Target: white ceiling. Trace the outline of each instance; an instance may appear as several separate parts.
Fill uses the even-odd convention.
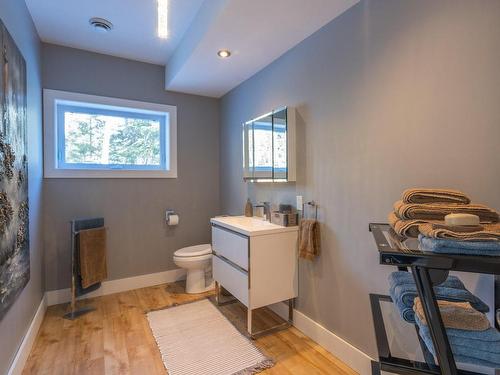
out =
[[[166,66],[165,89],[170,90],[216,97],[220,97],[254,74],[359,1],[355,0],[169,0],[169,37],[165,41],[157,37],[156,0],[25,0],[30,11],[40,36],[43,41]],[[111,32],[102,34],[92,29],[87,22],[92,17],[107,18],[115,26]],[[215,53],[222,48],[230,49],[233,55],[227,59],[219,59]]]
[[[142,61],[156,64],[164,65],[179,43],[183,35],[190,25],[203,0],[169,0],[169,39],[161,39],[157,37],[157,0],[25,0],[41,39],[46,42]],[[88,22],[91,17],[99,17],[104,18],[112,22],[114,26],[113,31],[106,33],[100,33],[91,28]]]
[[[209,96],[220,97],[263,68],[359,1],[360,0],[206,0],[211,1],[212,6],[209,10],[205,3],[201,8],[191,27],[187,32],[185,38],[195,39],[192,34],[199,33],[198,43],[192,43],[188,54],[182,44],[166,65],[166,89]],[[227,59],[220,59],[216,54],[219,49],[229,49],[233,55]],[[197,22],[204,11],[209,12],[210,16],[203,17],[203,22]],[[176,55],[182,51],[183,61],[181,65]],[[219,3],[218,9],[213,11],[214,3]],[[210,17],[211,23],[205,20]],[[206,27],[198,27],[203,23]]]

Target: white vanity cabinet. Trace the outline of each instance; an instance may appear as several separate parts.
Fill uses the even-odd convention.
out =
[[[217,293],[223,287],[248,308],[248,317],[247,328],[250,336],[257,336],[252,331],[252,310],[268,305],[287,300],[289,301],[291,314],[291,301],[298,296],[297,239],[298,227],[282,227],[257,218],[235,216],[233,217],[220,217],[211,219],[212,229],[213,269],[213,277],[217,284]]]

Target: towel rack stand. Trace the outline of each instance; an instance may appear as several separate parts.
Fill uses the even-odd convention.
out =
[[[90,306],[81,307],[77,309],[77,297],[95,290],[101,286],[101,283],[99,283],[84,289],[81,285],[81,281],[79,279],[79,257],[76,237],[82,229],[83,230],[92,229],[104,227],[104,218],[92,218],[90,219],[75,219],[70,222],[71,226],[71,292],[70,311],[63,316],[66,319],[73,320],[87,313],[95,310],[95,308]]]

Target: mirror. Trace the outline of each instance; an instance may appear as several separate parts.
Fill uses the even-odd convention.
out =
[[[251,181],[269,181],[278,182],[295,181],[295,155],[293,154],[295,150],[295,118],[293,110],[289,107],[284,107],[244,123],[243,126],[244,180]]]

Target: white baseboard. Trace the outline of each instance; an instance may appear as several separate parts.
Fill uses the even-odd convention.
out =
[[[296,309],[294,309],[293,325],[300,331],[327,350],[333,355],[338,358],[361,375],[372,375],[371,364],[372,358],[363,352],[324,327]],[[270,308],[284,319],[288,319],[288,304],[279,303],[269,306]]]
[[[46,299],[44,295],[36,312],[24,337],[13,361],[7,374],[10,375],[20,375],[23,370],[30,353],[33,345],[38,333],[40,327],[43,321],[47,307]]]
[[[181,269],[175,269],[173,270],[150,274],[108,281],[104,281],[99,289],[80,297],[79,299],[84,299],[116,293],[136,289],[177,281],[185,278],[185,270]],[[47,306],[50,306],[63,303],[68,303],[71,299],[71,290],[68,288],[57,290],[47,291],[46,294]]]

